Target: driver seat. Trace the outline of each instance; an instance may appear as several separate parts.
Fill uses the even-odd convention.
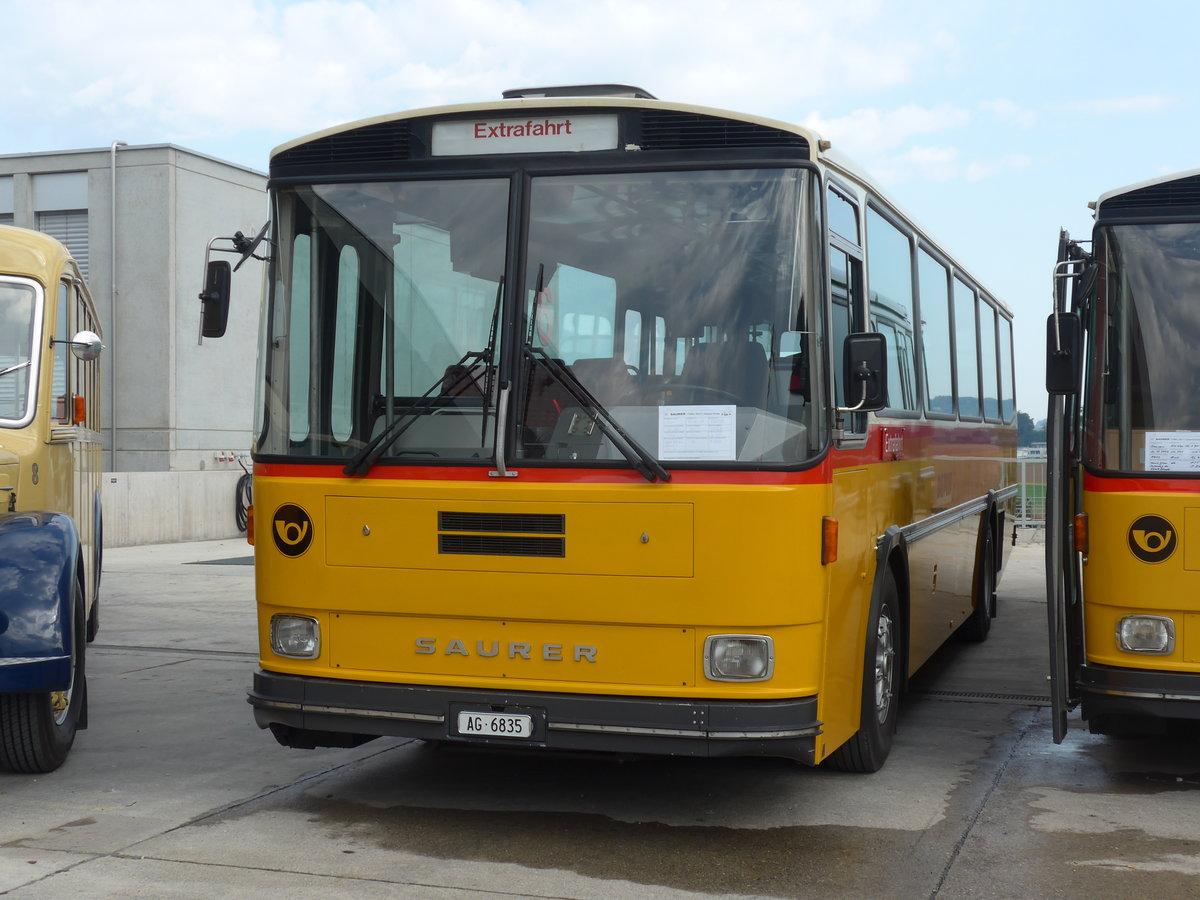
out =
[[[765,407],[765,397],[768,381],[768,362],[764,348],[760,343],[748,341],[698,343],[688,349],[680,377],[680,382],[727,392],[738,398],[738,406]]]

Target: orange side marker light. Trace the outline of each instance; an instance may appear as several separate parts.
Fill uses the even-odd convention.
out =
[[[836,561],[838,557],[838,534],[839,524],[836,518],[826,515],[822,520],[821,565],[828,565]]]

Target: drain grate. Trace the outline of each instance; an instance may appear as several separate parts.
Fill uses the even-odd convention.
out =
[[[1031,704],[1041,706],[1049,706],[1051,702],[1049,697],[1044,695],[959,691],[927,690],[929,691],[912,691],[911,696],[928,698],[936,700],[963,700],[980,702],[1013,703]]]

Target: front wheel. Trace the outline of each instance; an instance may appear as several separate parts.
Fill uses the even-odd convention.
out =
[[[897,644],[899,604],[897,587],[893,576],[888,573],[877,597],[872,602],[865,645],[862,696],[860,712],[860,728],[851,738],[828,757],[827,764],[834,769],[859,773],[872,773],[881,768],[890,752],[898,714]]]
[[[86,628],[81,591],[76,583],[74,598],[74,626],[72,631],[71,682],[66,690],[37,693],[0,694],[0,770],[24,774],[48,773],[60,767],[66,759],[75,738],[86,700],[85,654]]]

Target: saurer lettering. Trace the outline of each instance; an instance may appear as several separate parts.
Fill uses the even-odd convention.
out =
[[[563,644],[553,643],[533,644],[529,642],[509,641],[503,651],[506,658],[530,660],[534,658],[555,662],[566,661],[595,663],[598,650],[594,645],[574,645],[568,650]],[[415,639],[414,652],[419,655],[476,656],[488,658],[501,656],[501,641],[476,641],[473,649],[462,639],[450,639],[440,651],[437,638],[421,637]]]

